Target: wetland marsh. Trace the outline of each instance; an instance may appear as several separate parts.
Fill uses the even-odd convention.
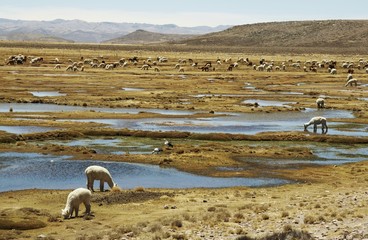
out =
[[[17,223],[31,219],[43,222],[43,227],[25,230],[0,228],[0,235],[8,239],[35,238],[43,233],[51,239],[96,239],[120,237],[131,239],[206,239],[215,236],[225,239],[235,239],[243,235],[260,237],[290,228],[310,233],[317,239],[343,239],[343,235],[368,236],[359,229],[368,229],[366,192],[368,162],[366,146],[368,142],[367,91],[367,72],[357,69],[354,74],[359,81],[358,87],[344,87],[347,69],[340,67],[343,61],[357,61],[365,56],[347,55],[307,54],[303,55],[239,53],[232,52],[135,50],[131,48],[91,50],[87,47],[79,50],[70,47],[53,45],[48,48],[26,47],[0,47],[0,55],[4,59],[19,52],[28,56],[42,56],[45,61],[35,64],[9,65],[0,63],[0,78],[2,82],[0,96],[0,176],[3,180],[0,185],[0,223]],[[93,216],[87,220],[80,218],[61,220],[60,212],[71,189],[85,186],[84,168],[91,164],[107,165],[119,184],[120,191],[95,192],[92,207]],[[333,59],[337,61],[337,75],[331,75],[325,67],[314,72],[292,67],[292,62],[299,62],[308,66],[313,60],[322,61]],[[328,133],[304,131],[303,124],[318,115],[327,117]],[[112,63],[137,56],[138,61],[109,70],[91,67],[84,60],[91,59]],[[258,63],[261,58],[276,65],[287,64],[286,70],[258,71],[240,59],[246,58]],[[165,56],[170,61],[157,64],[159,71],[141,69],[143,61],[153,63],[158,56]],[[64,70],[73,62],[82,62],[85,71],[70,72]],[[315,101],[321,95],[325,100],[325,108],[318,110]],[[199,68],[210,61],[214,68],[207,72]],[[181,63],[184,73],[177,70],[174,65],[186,58],[188,63]],[[229,58],[240,65],[228,72]],[[174,145],[173,149],[163,146],[164,139],[169,139]],[[61,69],[54,69],[54,58],[60,59]],[[163,152],[152,155],[152,149],[162,146]],[[32,208],[33,213],[26,216],[22,210]],[[221,58],[221,64],[216,64],[216,58]],[[189,64],[189,58],[198,65]],[[181,227],[172,223],[181,221]]]

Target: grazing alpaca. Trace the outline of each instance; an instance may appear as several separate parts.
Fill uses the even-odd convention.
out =
[[[74,66],[71,65],[67,66],[66,71],[73,71],[73,67]]]
[[[324,108],[324,104],[325,102],[323,98],[319,98],[316,100],[317,108]]]
[[[312,125],[313,123],[314,129],[314,133],[318,132],[317,131],[317,125],[321,124],[322,126],[322,132],[323,134],[327,133],[328,129],[327,122],[326,118],[318,116],[319,117],[314,117],[308,122],[304,124],[304,131],[307,131],[308,126]]]
[[[75,217],[78,217],[78,213],[80,204],[84,203],[86,210],[86,214],[90,214],[91,208],[90,202],[91,196],[92,195],[90,190],[83,188],[79,188],[69,193],[66,204],[65,208],[61,210],[61,212],[62,216],[66,219],[72,217],[73,213],[74,210],[75,214]]]
[[[94,182],[94,180],[100,180],[100,191],[103,192],[104,190],[104,183],[107,182],[110,188],[116,187],[117,185],[113,180],[110,173],[109,172],[106,168],[100,166],[96,166],[94,165],[95,166],[90,166],[86,168],[85,172],[87,179],[87,189],[93,190],[91,191],[94,192],[93,186]]]
[[[345,85],[345,87],[350,85],[351,86],[355,85],[356,86],[357,86],[357,82],[358,80],[353,78],[349,80],[348,80]]]
[[[150,66],[152,65],[147,64],[143,64],[145,65],[142,65],[141,69],[143,70],[147,70],[152,67]]]
[[[173,148],[173,144],[169,141],[165,139],[163,140],[165,140],[164,145],[170,148]]]
[[[154,148],[154,151],[153,149],[152,154],[157,154],[163,151],[163,149],[161,148]]]

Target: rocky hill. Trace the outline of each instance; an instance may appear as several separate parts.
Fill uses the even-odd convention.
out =
[[[68,20],[58,19],[51,21],[37,21],[15,20],[0,18],[0,40],[36,40],[43,36],[49,39],[54,38],[63,41],[83,42],[92,43],[97,43],[120,37],[140,29],[152,32],[167,34],[204,34],[223,30],[231,26],[224,26],[210,27],[206,26],[188,27],[182,27],[172,24],[159,25],[142,23],[125,23],[103,22],[89,22],[78,20]],[[37,38],[33,38],[36,34]]]
[[[190,38],[195,36],[196,35],[188,34],[166,34],[158,33],[142,30],[138,30],[136,31],[128,34],[117,38],[106,41],[103,43],[122,44],[141,44],[156,43],[160,43],[172,41],[176,41]]]
[[[176,43],[185,44],[191,46],[217,46],[250,47],[319,47],[342,48],[347,47],[364,48],[368,48],[368,20],[323,20],[319,21],[300,21],[274,22],[250,24],[235,26],[219,32],[211,33],[176,42]]]

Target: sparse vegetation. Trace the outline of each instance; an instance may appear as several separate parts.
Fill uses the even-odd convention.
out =
[[[34,238],[45,232],[52,232],[47,237],[57,239],[112,239],[124,237],[142,239],[194,239],[198,236],[203,239],[220,237],[232,239],[311,239],[316,236],[326,235],[338,238],[343,235],[359,237],[358,225],[367,221],[367,210],[364,206],[367,162],[360,162],[337,166],[311,166],[307,168],[277,169],[244,161],[237,158],[308,159],[315,156],[306,142],[326,144],[337,143],[353,145],[368,142],[367,138],[332,135],[306,134],[301,131],[265,133],[255,135],[215,133],[205,134],[174,131],[139,131],[127,129],[111,129],[99,124],[58,120],[89,119],[126,119],[167,118],[166,125],[171,125],[170,119],[184,117],[148,113],[143,110],[136,114],[101,113],[97,111],[46,113],[20,113],[15,109],[1,113],[0,124],[8,126],[25,125],[52,126],[64,129],[42,133],[16,134],[0,132],[0,150],[10,152],[37,152],[48,154],[72,155],[76,160],[93,159],[166,165],[181,170],[203,175],[233,177],[275,176],[295,180],[299,184],[289,184],[284,186],[251,188],[241,187],[214,189],[150,189],[139,186],[131,190],[113,188],[110,192],[92,194],[93,215],[88,222],[81,218],[74,218],[64,222],[59,216],[68,191],[33,189],[1,193],[0,224],[0,239]],[[241,57],[248,57],[257,64],[261,56],[278,64],[291,58],[302,63],[312,59],[336,59],[340,63],[345,59],[355,61],[361,55],[315,54],[273,54],[272,50],[256,54],[239,49],[235,52],[231,47],[216,46],[209,52],[200,47],[168,46],[128,46],[64,44],[16,43],[5,42],[0,49],[0,54],[4,59],[9,55],[25,52],[29,55],[43,55],[47,61],[58,56],[64,65],[69,58],[79,62],[81,56],[94,57],[111,63],[122,57],[138,56],[140,64],[112,70],[85,68],[85,72],[77,72],[64,77],[46,61],[36,66],[24,65],[10,66],[0,63],[0,77],[2,81],[1,102],[42,103],[89,107],[96,106],[113,108],[142,108],[194,110],[202,113],[186,115],[187,119],[204,119],[202,124],[207,124],[207,119],[230,112],[262,113],[270,117],[276,112],[286,114],[314,107],[315,98],[321,94],[337,97],[328,99],[326,106],[338,110],[351,110],[357,117],[349,119],[344,128],[368,123],[365,102],[358,99],[365,93],[365,87],[361,86],[351,91],[340,85],[347,71],[339,66],[337,76],[331,76],[322,69],[318,72],[305,72],[295,69],[282,72],[259,72],[244,64],[230,72],[223,60],[214,72],[204,72],[197,68],[186,68],[183,79],[173,67],[173,63],[183,58],[197,60],[200,65],[209,60],[214,62],[219,55],[222,60],[231,56],[234,63]],[[90,146],[72,147],[48,143],[54,140],[82,139],[95,137],[137,139],[150,139],[149,143],[142,141],[146,146],[167,137],[176,141],[175,148],[156,155],[125,154],[117,155],[99,153]],[[292,107],[257,107],[241,104],[244,98],[261,97],[266,99],[296,101]],[[171,61],[160,65],[160,72],[144,71],[140,69],[141,60],[165,54]],[[49,97],[41,98],[31,95],[28,91],[50,89],[66,93],[67,97]],[[122,87],[137,87],[145,90],[141,92],[121,91]],[[256,94],[243,86],[246,81],[257,89]],[[355,74],[364,79],[367,73],[357,69]],[[302,93],[286,96],[281,93],[287,90]],[[302,147],[290,147],[290,141],[301,142]],[[336,231],[335,225],[339,229],[352,229],[348,234]],[[257,147],[251,143],[267,141],[264,146]],[[221,171],[218,167],[230,167],[235,171]],[[305,52],[311,49],[306,47],[298,50]],[[192,96],[204,93],[204,97]],[[185,128],[192,125],[184,123]]]

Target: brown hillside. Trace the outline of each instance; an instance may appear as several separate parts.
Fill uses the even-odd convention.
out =
[[[261,47],[328,47],[339,48],[343,47],[364,48],[368,47],[368,20],[325,20],[321,21],[300,21],[276,22],[249,24],[236,26],[223,31],[204,35],[181,41],[178,43],[195,46],[218,46]]]
[[[138,44],[155,43],[159,43],[171,41],[180,40],[186,39],[194,36],[195,35],[183,34],[166,34],[158,33],[142,30],[137,30],[133,32],[118,38],[113,39],[105,41],[104,43],[121,44]]]

